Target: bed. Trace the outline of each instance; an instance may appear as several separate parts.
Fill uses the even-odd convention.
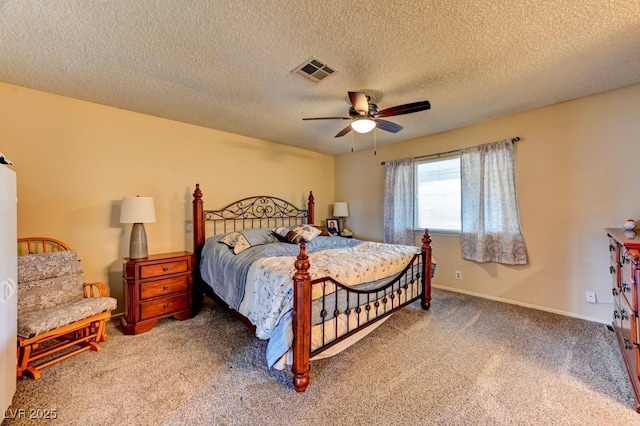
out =
[[[266,358],[269,367],[282,368],[290,365],[293,376],[293,385],[296,391],[303,392],[309,384],[310,361],[334,354],[360,339],[381,324],[394,312],[418,300],[422,308],[428,311],[431,301],[431,279],[433,271],[430,234],[425,229],[421,247],[393,245],[325,235],[320,227],[314,226],[314,196],[310,191],[306,209],[299,208],[290,202],[273,196],[255,196],[236,201],[218,210],[205,210],[200,185],[196,184],[193,196],[193,230],[196,265],[194,276],[197,292],[194,303],[201,304],[203,295],[208,295],[254,331],[259,338],[268,339]]]

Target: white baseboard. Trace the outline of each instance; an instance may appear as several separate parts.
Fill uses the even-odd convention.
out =
[[[120,313],[110,315],[112,316],[107,320],[115,320],[122,316],[124,316],[124,313],[122,312]]]
[[[597,318],[581,315],[574,313],[550,308],[532,304],[524,303],[512,300],[468,291],[449,287],[432,284],[432,287],[444,290],[468,295],[514,305],[543,311],[570,317],[608,325],[612,324]]]

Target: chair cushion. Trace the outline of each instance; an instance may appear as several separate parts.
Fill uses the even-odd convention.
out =
[[[84,279],[80,262],[75,250],[62,251],[18,256],[18,314],[21,315],[30,312],[53,307],[62,304],[83,299],[83,283]]]
[[[115,309],[117,305],[116,299],[109,297],[101,297],[97,298],[88,298],[67,303],[23,314],[18,317],[18,336],[26,338],[30,338],[46,332],[92,316],[102,312],[111,311]]]

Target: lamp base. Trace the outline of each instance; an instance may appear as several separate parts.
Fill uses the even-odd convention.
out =
[[[142,259],[148,257],[148,249],[146,233],[143,223],[134,223],[132,228],[130,242],[130,252],[129,259]]]

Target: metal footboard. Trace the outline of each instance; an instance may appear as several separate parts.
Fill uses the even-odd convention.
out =
[[[363,285],[352,287],[348,287],[329,277],[311,280],[312,294],[321,294],[312,303],[312,323],[315,330],[319,330],[320,337],[319,346],[316,338],[316,345],[312,341],[311,352],[311,358],[356,333],[420,298],[423,287],[421,283],[422,273],[421,254],[416,254],[403,270],[390,280],[381,281],[373,288]]]

